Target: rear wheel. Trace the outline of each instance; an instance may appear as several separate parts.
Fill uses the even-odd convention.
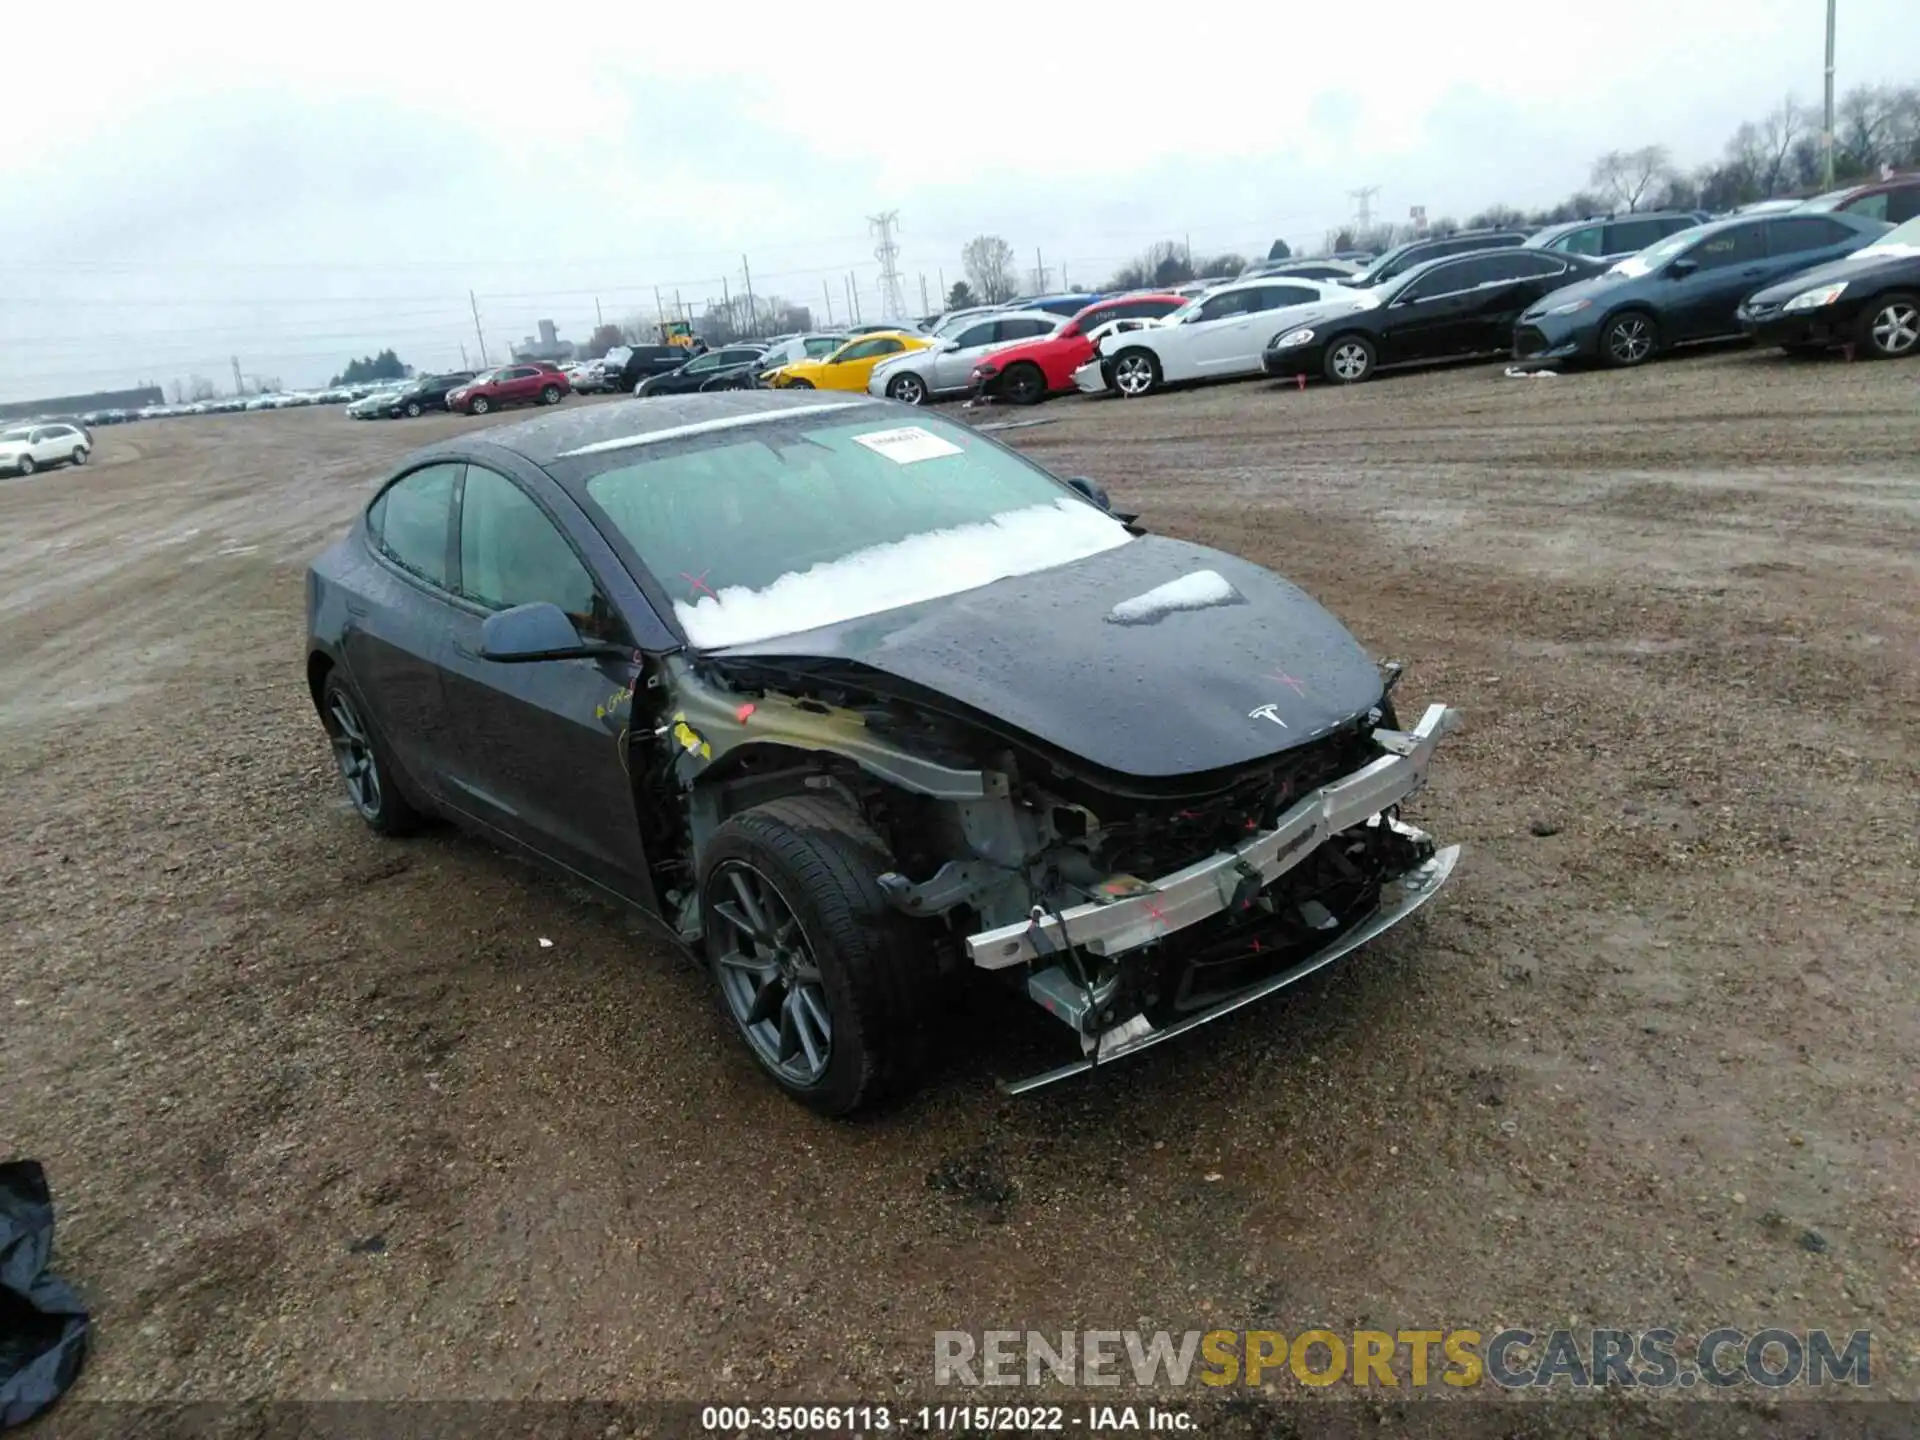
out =
[[[1162,371],[1156,356],[1150,350],[1135,348],[1122,351],[1112,362],[1112,385],[1125,398],[1137,398],[1149,394],[1161,385]]]
[[[337,670],[329,672],[322,689],[321,714],[350,803],[369,827],[382,834],[397,835],[418,827],[423,818],[400,791],[385,749],[360,702]]]
[[[1019,405],[1033,405],[1044,399],[1047,392],[1045,376],[1038,366],[1027,362],[1015,363],[1001,378],[1000,393],[1011,403]]]
[[[542,404],[551,406],[560,402],[562,392],[557,386],[549,385],[540,390],[540,400]]]
[[[484,396],[475,396],[468,401],[468,410],[471,415],[480,416],[488,414],[492,407],[489,399]]]
[[[848,809],[815,797],[776,800],[732,817],[716,831],[703,859],[700,892],[705,951],[724,1004],[759,1066],[789,1095],[822,1114],[844,1115],[896,1093],[910,1082],[927,1050],[926,1029],[938,983],[934,962],[906,919],[888,905],[876,880],[894,864],[879,839]]]
[[[1920,349],[1920,296],[1899,293],[1884,296],[1872,304],[1860,321],[1859,348],[1874,358],[1897,358],[1913,354]]]
[[[1600,340],[1600,352],[1608,365],[1620,368],[1630,368],[1646,362],[1655,352],[1658,342],[1658,332],[1652,317],[1642,312],[1630,311],[1612,318],[1604,328]]]
[[[886,388],[888,397],[906,404],[918,406],[924,404],[928,397],[926,384],[918,374],[906,373],[897,376],[890,380]]]
[[[1322,368],[1327,379],[1338,384],[1351,384],[1363,382],[1370,377],[1375,366],[1376,352],[1370,341],[1360,335],[1349,335],[1336,338],[1327,348]]]

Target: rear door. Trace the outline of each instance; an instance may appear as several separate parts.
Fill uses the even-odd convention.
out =
[[[1516,248],[1478,257],[1474,262],[1474,301],[1467,330],[1463,333],[1461,354],[1503,352],[1511,348],[1513,327],[1520,314],[1544,294],[1566,282],[1571,262],[1540,250]]]
[[[1857,239],[1857,233],[1839,221],[1823,214],[1786,216],[1764,222],[1768,251],[1765,276],[1746,293],[1839,257],[1848,242]]]
[[[1763,284],[1769,271],[1762,221],[1754,220],[1713,232],[1691,246],[1667,266],[1661,326],[1668,340],[1688,340],[1734,334],[1740,330],[1734,314],[1743,298]],[[1686,275],[1675,274],[1671,265],[1681,260],[1692,261],[1694,269]]]
[[[460,741],[452,802],[492,829],[619,893],[644,900],[644,866],[630,783],[620,756],[638,664],[630,659],[575,659],[503,664],[480,658],[480,631],[486,615],[520,604],[547,600],[568,613],[583,636],[618,644],[632,653],[632,643],[603,592],[549,510],[511,477],[478,464],[468,464],[457,501],[456,608],[445,665],[446,701]],[[549,495],[548,504],[571,503]]]
[[[439,798],[448,797],[448,780],[459,759],[454,727],[449,724],[441,675],[459,608],[452,595],[454,497],[464,466],[441,462],[413,470],[387,486],[367,511],[366,538],[372,556],[360,572],[367,580],[359,593],[346,600],[348,616],[341,647],[345,667],[395,760],[420,787]]]

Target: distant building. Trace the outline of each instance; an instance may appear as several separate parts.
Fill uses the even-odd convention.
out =
[[[0,402],[0,420],[23,419],[44,415],[48,416],[74,414],[90,411],[114,409],[131,410],[165,403],[165,396],[158,386],[149,386],[131,390],[64,396],[28,401]]]
[[[512,347],[512,358],[517,361],[565,361],[574,358],[575,350],[573,343],[559,338],[554,322],[544,319],[538,322],[538,338],[527,336],[522,344]]]

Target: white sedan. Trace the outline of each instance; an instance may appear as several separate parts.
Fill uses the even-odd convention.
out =
[[[1111,335],[1100,343],[1099,356],[1115,390],[1129,398],[1147,395],[1169,383],[1262,374],[1262,353],[1290,313],[1342,300],[1353,301],[1356,291],[1340,284],[1287,277],[1232,282],[1210,289],[1147,330]]]
[[[1042,311],[998,311],[979,315],[971,323],[955,325],[926,348],[908,351],[880,362],[872,371],[867,388],[872,395],[918,405],[935,398],[964,393],[969,389],[974,366],[982,356],[999,347],[1051,334],[1070,318]]]
[[[59,422],[19,427],[0,432],[0,473],[29,475],[40,469],[66,464],[83,465],[90,459],[91,441],[81,430],[72,425]]]

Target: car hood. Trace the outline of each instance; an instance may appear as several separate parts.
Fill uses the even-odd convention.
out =
[[[1860,251],[1799,273],[1756,292],[1750,298],[1749,303],[1782,303],[1807,290],[1842,281],[1860,281],[1896,275],[1920,277],[1920,248],[1901,252],[1870,254]]]
[[[1620,275],[1609,272],[1603,273],[1553,290],[1525,311],[1522,318],[1529,320],[1545,315],[1550,310],[1582,299],[1589,300],[1597,307],[1610,299],[1636,289],[1649,277]]]
[[[1384,688],[1378,667],[1340,622],[1297,586],[1239,557],[1175,539],[1148,536],[1051,569],[1000,580],[962,593],[800,633],[708,652],[718,664],[847,662],[901,683],[909,690],[945,699],[985,728],[1017,731],[1104,771],[1151,780],[1193,775],[1252,764],[1327,734],[1377,704]]]

